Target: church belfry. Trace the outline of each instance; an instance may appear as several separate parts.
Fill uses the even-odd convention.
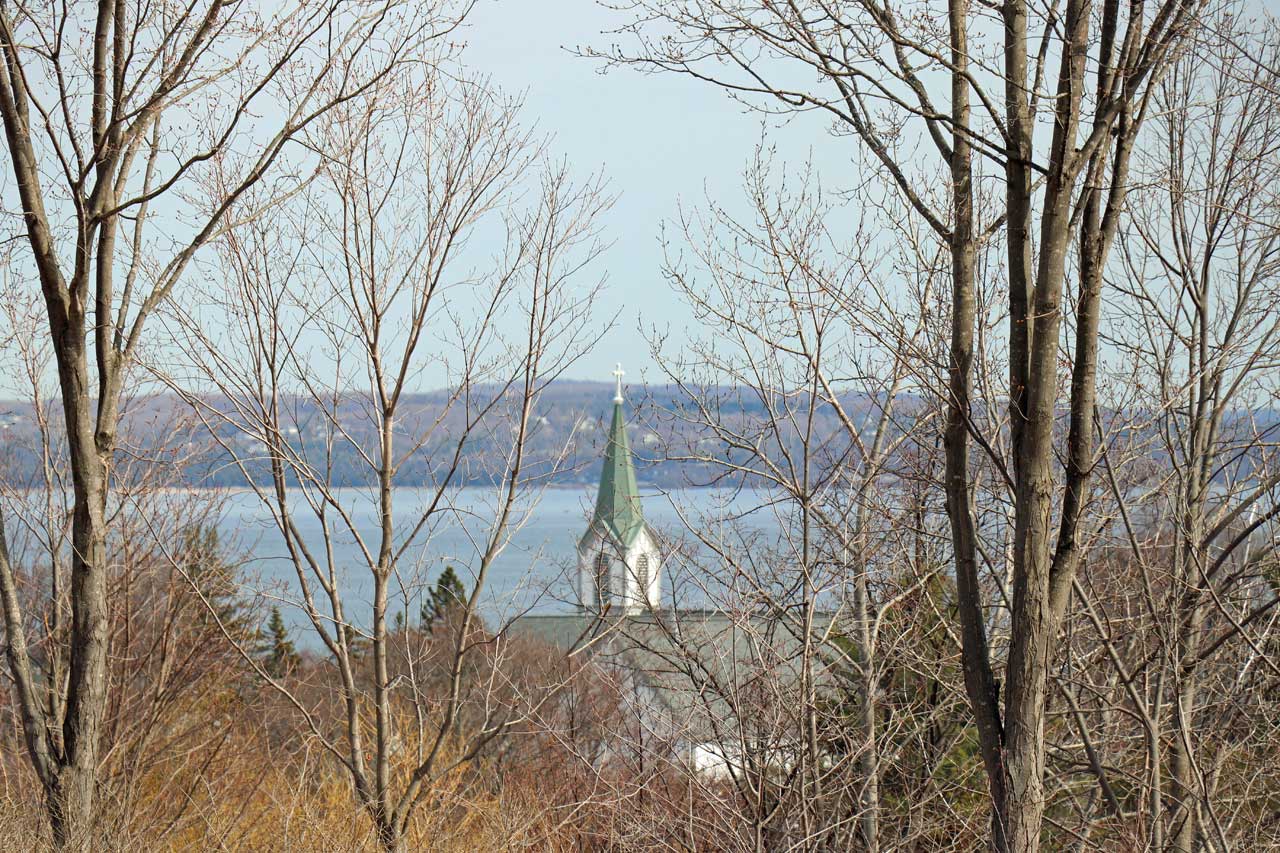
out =
[[[591,610],[603,610],[606,606],[614,614],[632,614],[658,608],[661,598],[661,562],[655,538],[644,521],[623,411],[622,372],[620,364],[614,372],[617,385],[595,510],[587,530],[578,545],[578,591],[580,607]]]

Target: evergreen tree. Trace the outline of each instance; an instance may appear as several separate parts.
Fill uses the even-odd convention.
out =
[[[188,582],[194,586],[224,629],[236,638],[253,637],[251,614],[240,594],[239,583],[235,566],[228,562],[216,528],[210,525],[197,523],[185,528],[181,533],[177,551],[177,566]],[[210,617],[206,610],[200,617],[202,621]]]
[[[267,625],[268,639],[265,666],[269,673],[276,677],[284,675],[296,668],[299,662],[299,657],[292,641],[288,635],[288,631],[278,607],[273,607]]]
[[[462,583],[451,566],[446,566],[433,589],[429,592],[429,598],[422,606],[420,616],[421,626],[429,631],[437,623],[443,621],[449,612],[466,604],[466,594]]]

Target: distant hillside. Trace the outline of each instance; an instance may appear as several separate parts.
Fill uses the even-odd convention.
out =
[[[672,385],[628,389],[629,436],[641,481],[667,487],[708,484],[720,469],[702,460],[709,454],[724,454],[723,445],[705,426],[695,426],[709,410],[725,428],[778,449],[791,438],[763,429],[765,409],[758,399],[727,387],[704,387],[694,396]],[[124,420],[120,472],[139,471],[152,459],[167,464],[172,486],[244,485],[245,478],[231,456],[176,396],[156,395],[131,399]],[[559,485],[597,480],[614,389],[608,383],[559,380],[540,396],[526,470]],[[286,401],[292,443],[317,463],[331,446],[328,464],[336,485],[357,485],[366,481],[367,471],[360,461],[360,447],[373,447],[374,434],[364,413],[364,397],[354,394],[342,401],[343,438],[328,435],[327,420],[311,402],[301,397]],[[465,420],[463,404],[455,401],[451,410],[444,414],[451,392],[435,391],[409,396],[402,403],[398,423],[405,434],[400,446],[407,451],[414,436],[428,436],[423,444],[404,459],[398,482],[404,486],[432,483],[452,461]],[[0,402],[0,437],[4,438],[0,474],[11,483],[31,482],[43,465],[40,449],[40,421],[28,402]],[[489,483],[510,450],[511,438],[502,412],[487,417],[464,445],[455,477],[463,483]],[[216,426],[218,438],[242,460],[252,480],[266,481],[267,461],[256,454],[257,442],[225,422]],[[849,451],[849,444],[832,413],[824,409],[815,418],[814,435],[832,460]],[[844,403],[853,416],[861,419],[871,407],[871,400],[851,395]],[[46,407],[45,428],[56,435],[60,418],[55,407]],[[231,410],[225,399],[207,398],[205,404],[223,413]]]

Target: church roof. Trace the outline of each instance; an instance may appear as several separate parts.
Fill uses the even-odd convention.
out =
[[[619,396],[615,401],[595,510],[590,528],[602,527],[624,547],[629,547],[644,528],[645,524],[642,513],[635,472],[627,435],[622,401]]]
[[[775,614],[686,609],[604,617],[589,613],[524,615],[511,624],[511,632],[566,651],[583,650],[587,655],[635,674],[650,689],[674,728],[696,743],[739,736],[750,722],[738,717],[743,708],[757,708],[754,702],[800,700],[807,649],[798,620]],[[810,675],[824,691],[836,682],[843,658],[835,650],[834,612],[820,611],[813,614],[811,644],[814,655]]]

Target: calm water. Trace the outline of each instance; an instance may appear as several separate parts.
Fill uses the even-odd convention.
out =
[[[564,610],[574,601],[569,579],[576,559],[576,543],[585,530],[594,504],[594,487],[573,489],[547,489],[534,503],[526,502],[514,520],[515,529],[488,571],[480,607],[488,618],[505,619],[524,611],[541,612]],[[448,509],[435,515],[433,524],[416,535],[398,563],[397,580],[393,581],[393,612],[404,610],[415,620],[425,593],[449,564],[469,589],[473,585],[485,543],[493,524],[495,503],[494,490],[476,487],[450,492]],[[231,493],[219,523],[220,535],[246,555],[245,573],[251,585],[276,601],[291,624],[301,629],[305,620],[296,604],[300,599],[300,582],[268,509],[250,492]],[[685,527],[680,514],[704,524],[709,519],[746,512],[761,501],[745,494],[730,502],[714,489],[689,489],[665,493],[647,492],[641,497],[646,520],[661,533],[678,536]],[[371,613],[372,580],[358,539],[342,525],[332,524],[333,561],[349,619],[363,624]],[[377,547],[378,513],[367,489],[340,490],[339,499],[367,548]],[[395,495],[398,543],[403,543],[433,494],[423,489],[397,489]],[[294,516],[306,545],[319,558],[324,559],[324,535],[319,521],[296,492]],[[747,517],[752,527],[776,529],[777,523],[768,512],[754,512]],[[313,595],[321,595],[313,581]]]

